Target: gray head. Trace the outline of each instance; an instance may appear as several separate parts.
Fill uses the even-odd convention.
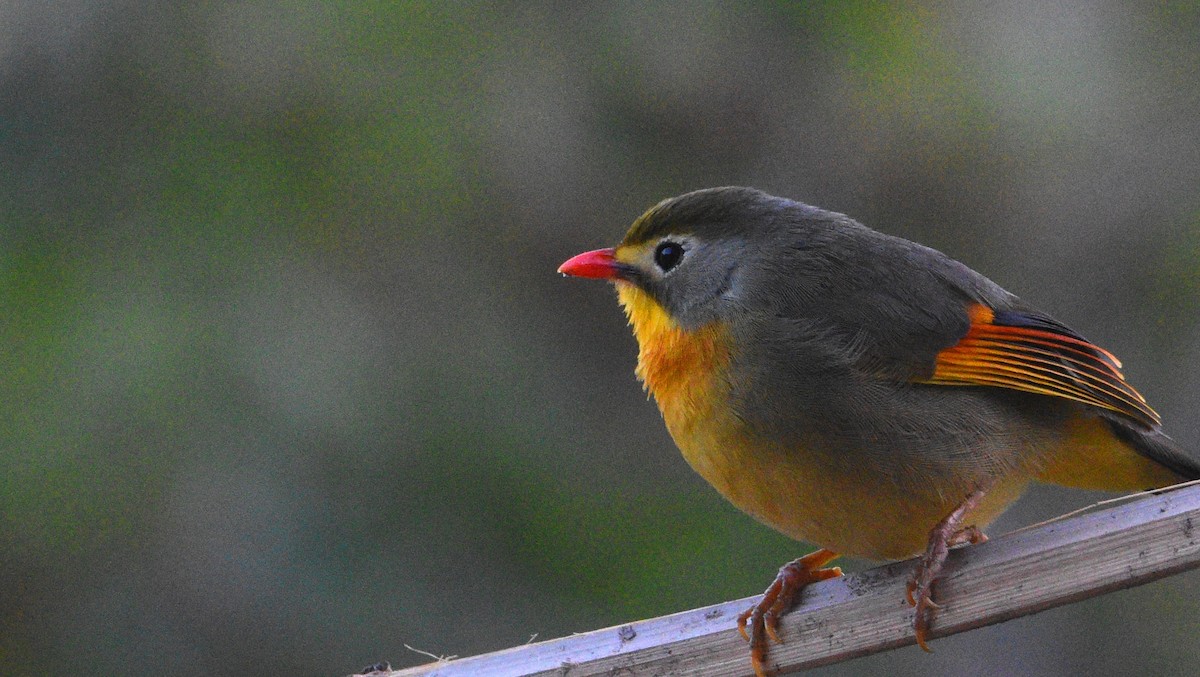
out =
[[[619,246],[612,250],[614,277],[637,286],[662,306],[679,325],[690,329],[718,319],[729,319],[737,310],[753,308],[770,301],[773,295],[749,294],[747,290],[776,279],[775,275],[788,275],[793,283],[828,267],[818,253],[845,228],[862,228],[846,217],[747,187],[726,187],[700,190],[662,201],[636,220]]]

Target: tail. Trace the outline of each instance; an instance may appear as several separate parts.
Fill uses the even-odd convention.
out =
[[[1156,426],[1152,429],[1144,429],[1131,424],[1122,418],[1104,416],[1115,437],[1129,446],[1139,454],[1174,473],[1180,482],[1200,479],[1200,460],[1194,455],[1187,452]]]
[[[1118,492],[1154,489],[1200,478],[1200,458],[1186,452],[1156,426],[1151,427],[1114,413],[1093,411],[1091,415],[1084,415],[1070,420],[1064,432],[1063,442],[1047,454],[1046,463],[1036,477],[1040,481],[1078,488]]]

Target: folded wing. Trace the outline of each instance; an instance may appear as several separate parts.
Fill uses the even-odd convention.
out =
[[[1088,341],[1067,327],[1047,317],[1020,311],[995,311],[981,304],[973,304],[967,308],[970,319],[969,330],[956,344],[938,353],[933,374],[921,382],[946,385],[994,386],[1065,398],[1115,412],[1148,428],[1159,426],[1160,417],[1137,391],[1125,381],[1119,360],[1109,352]]]

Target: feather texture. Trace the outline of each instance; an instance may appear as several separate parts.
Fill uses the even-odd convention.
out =
[[[1093,344],[1066,327],[1046,317],[1014,311],[995,311],[981,304],[972,304],[968,309],[970,324],[966,335],[954,345],[938,353],[933,376],[923,382],[947,385],[981,385],[1002,387],[1065,398],[1118,413],[1148,428],[1159,425],[1160,417],[1124,378],[1119,360],[1107,351]]]

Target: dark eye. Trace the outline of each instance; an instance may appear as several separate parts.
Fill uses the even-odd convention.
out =
[[[680,262],[684,252],[684,248],[679,244],[667,241],[659,244],[655,250],[654,259],[659,268],[664,272],[668,272]]]

